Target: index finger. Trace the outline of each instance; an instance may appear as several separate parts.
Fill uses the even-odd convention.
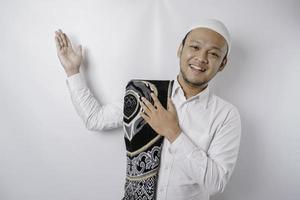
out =
[[[159,108],[163,108],[162,104],[161,103],[155,93],[154,95],[154,92],[151,92],[150,94],[154,101],[154,105],[156,105],[158,109]]]
[[[59,31],[62,41],[64,45],[64,46],[68,47],[68,44],[66,40],[66,34],[63,32],[62,31],[60,28]]]

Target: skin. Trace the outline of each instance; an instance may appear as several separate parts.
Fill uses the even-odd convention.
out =
[[[57,54],[62,65],[68,77],[77,73],[79,73],[79,69],[82,62],[82,46],[80,45],[75,48],[73,48],[69,38],[68,37],[68,36],[59,29],[58,31],[55,31],[55,41],[57,50]]]
[[[227,62],[227,44],[224,38],[216,32],[206,28],[196,28],[191,31],[186,38],[185,43],[181,43],[177,51],[177,55],[179,59],[180,69],[177,79],[183,90],[186,100],[204,90],[208,85],[209,81],[219,72],[223,70]],[[182,131],[179,125],[178,117],[175,106],[170,98],[168,98],[167,110],[164,108],[155,94],[151,94],[155,104],[153,106],[147,99],[142,98],[141,106],[144,111],[139,113],[149,125],[159,134],[167,138],[172,144],[182,132]],[[80,44],[77,48],[73,48],[68,36],[60,30],[55,31],[55,41],[57,50],[57,54],[62,65],[68,77],[74,74],[79,73],[79,69],[82,62],[82,48]],[[190,64],[206,69],[202,72],[201,72],[190,67]]]

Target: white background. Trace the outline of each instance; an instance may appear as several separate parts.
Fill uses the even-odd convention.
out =
[[[300,163],[299,158],[300,130],[299,126],[300,112],[299,76],[300,70],[300,2],[295,0],[270,1],[252,0],[247,1],[229,0],[225,1],[211,0],[207,1],[185,0],[76,0],[50,0],[46,1],[30,0],[0,0],[0,59],[1,63],[0,80],[0,200],[110,200],[121,199],[125,180],[125,146],[122,129],[99,133],[87,130],[72,105],[65,81],[66,76],[57,58],[54,40],[54,31],[60,28],[68,34],[75,45],[82,44],[85,58],[81,71],[90,88],[100,103],[105,104],[122,98],[126,82],[132,78],[165,79],[173,79],[179,71],[178,60],[176,56],[177,48],[189,25],[201,17],[221,19],[228,27],[232,36],[232,49],[229,62],[225,69],[214,78],[210,85],[213,92],[238,107],[242,120],[242,137],[239,158],[234,172],[224,193],[213,197],[212,200],[283,200],[295,200],[299,198]]]

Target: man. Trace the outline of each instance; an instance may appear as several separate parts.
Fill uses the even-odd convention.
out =
[[[224,69],[230,48],[230,41],[229,34],[225,26],[218,20],[208,19],[200,22],[188,32],[178,48],[177,55],[180,60],[180,71],[174,80],[173,92],[168,100],[168,108],[166,109],[162,106],[156,96],[152,95],[154,105],[144,99],[141,105],[144,111],[140,113],[147,123],[159,134],[164,136],[157,191],[157,200],[208,200],[210,196],[219,192],[223,192],[235,166],[238,154],[241,134],[241,124],[239,112],[235,106],[215,95],[210,92],[208,83],[216,74]],[[81,78],[79,70],[82,58],[81,45],[74,51],[66,34],[59,30],[55,37],[59,58],[68,76],[66,82],[70,91],[73,104],[89,130],[99,131],[123,126],[123,102],[100,105]]]

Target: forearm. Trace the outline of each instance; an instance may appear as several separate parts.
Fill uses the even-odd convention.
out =
[[[120,127],[122,124],[122,116],[123,118],[122,111],[121,103],[116,103],[104,105],[101,105],[93,95],[87,86],[85,82],[81,79],[80,74],[76,74],[73,76],[68,77],[66,81],[71,97],[72,102],[79,116],[80,116],[88,130],[100,131]]]

